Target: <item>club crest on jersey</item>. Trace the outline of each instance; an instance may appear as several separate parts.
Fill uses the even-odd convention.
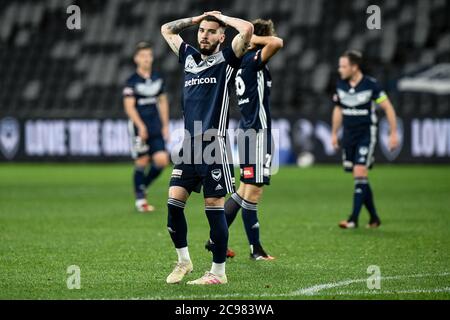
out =
[[[20,137],[20,127],[18,122],[16,119],[8,117],[1,120],[0,123],[0,149],[2,153],[7,159],[11,159],[15,156],[17,152],[19,147]]]
[[[214,180],[216,181],[220,181],[220,180],[222,176],[222,174],[221,169],[215,169],[211,171],[211,174]]]

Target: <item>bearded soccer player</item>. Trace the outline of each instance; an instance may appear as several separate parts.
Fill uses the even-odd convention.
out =
[[[167,95],[164,91],[164,82],[160,74],[153,71],[153,53],[151,45],[146,42],[141,42],[137,44],[134,55],[134,61],[137,67],[136,71],[128,78],[126,85],[123,91],[123,100],[125,111],[129,118],[129,129],[132,140],[132,156],[135,161],[135,166],[133,176],[136,209],[140,212],[150,212],[154,210],[154,206],[147,204],[146,191],[153,181],[158,177],[169,162],[169,158],[168,153],[165,149],[165,142],[168,138],[169,130],[169,107]]]
[[[274,25],[271,20],[258,19],[252,22],[254,27],[254,34],[251,39],[249,51],[244,55],[241,67],[238,71],[235,79],[238,103],[241,112],[240,131],[238,136],[240,167],[240,185],[238,191],[232,194],[225,204],[225,212],[229,228],[242,207],[242,217],[250,248],[250,258],[254,260],[274,260],[272,256],[268,255],[261,245],[259,223],[257,213],[257,208],[263,192],[263,185],[270,185],[270,177],[272,154],[271,117],[269,100],[272,81],[268,66],[269,61],[283,46],[283,40],[275,35]],[[227,252],[227,257],[233,257],[234,253],[230,248]],[[210,250],[211,245],[209,241],[205,247]]]
[[[344,170],[353,173],[354,181],[353,209],[348,219],[340,222],[339,226],[344,229],[353,229],[358,227],[358,219],[363,204],[367,209],[370,215],[370,219],[367,228],[377,228],[382,224],[377,212],[372,191],[368,179],[368,170],[372,167],[374,159],[373,154],[377,140],[377,124],[376,107],[379,106],[385,113],[390,127],[389,148],[393,150],[398,147],[398,137],[395,111],[388,97],[375,79],[363,74],[361,67],[363,60],[361,51],[348,51],[340,57],[338,70],[341,78],[338,82],[336,92],[333,98],[335,105],[332,117],[332,132],[331,141],[334,148],[339,149],[338,132],[343,125],[342,149]]]
[[[161,28],[162,34],[172,50],[177,54],[184,71],[184,86],[182,103],[186,135],[191,136],[184,141],[182,151],[183,155],[190,153],[201,157],[200,162],[183,159],[182,164],[176,164],[173,170],[170,182],[168,205],[168,230],[178,255],[178,263],[166,279],[166,283],[179,283],[193,268],[188,249],[187,238],[187,227],[184,211],[185,204],[192,191],[197,192],[203,187],[205,210],[210,228],[210,237],[213,243],[213,261],[211,269],[198,279],[186,283],[196,285],[225,284],[227,280],[225,269],[226,254],[228,239],[228,230],[224,210],[224,196],[234,191],[233,165],[228,161],[225,141],[228,124],[229,91],[235,72],[240,66],[242,56],[246,53],[253,31],[252,23],[236,18],[228,17],[217,11],[211,11],[195,17],[182,19],[164,24]],[[197,38],[198,50],[183,41],[179,34],[182,30],[198,24]],[[220,147],[218,151],[220,160],[209,163],[201,156],[213,142]],[[222,48],[225,37],[225,29],[228,24],[239,32],[234,38],[230,48]],[[201,138],[201,150],[195,150],[195,140]],[[206,134],[210,135],[209,139],[203,138]]]

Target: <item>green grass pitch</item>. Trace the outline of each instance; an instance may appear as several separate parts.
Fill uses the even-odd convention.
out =
[[[348,215],[351,205],[353,184],[351,176],[344,174],[339,166],[316,166],[309,169],[282,168],[265,191],[259,210],[262,242],[269,253],[276,257],[275,261],[252,262],[248,256],[249,251],[240,215],[231,229],[229,245],[238,255],[227,263],[228,284],[223,286],[194,287],[185,284],[167,285],[164,280],[173,267],[176,255],[166,228],[166,207],[168,178],[171,170],[167,169],[149,191],[149,199],[157,208],[156,212],[144,215],[134,211],[131,187],[131,164],[47,164],[43,165],[1,164],[0,169],[0,299],[450,299],[450,166],[378,166],[371,173],[370,178],[376,202],[383,224],[379,230],[364,229],[369,217],[363,209],[358,230],[340,230],[336,224]],[[195,270],[186,280],[197,278],[210,268],[211,255],[202,247],[209,234],[201,196],[195,193],[187,204],[188,239]],[[68,290],[67,285],[67,268],[72,264],[80,267],[81,289]],[[367,284],[367,268],[372,265],[378,266],[381,273],[380,289],[369,290]]]

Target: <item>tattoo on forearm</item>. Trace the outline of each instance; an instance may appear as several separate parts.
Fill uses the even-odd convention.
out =
[[[181,19],[170,22],[166,24],[167,27],[172,33],[177,34],[179,33],[184,29],[188,27],[193,25],[192,18],[183,18],[185,19]]]

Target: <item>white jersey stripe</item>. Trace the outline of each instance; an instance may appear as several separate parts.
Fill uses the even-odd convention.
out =
[[[262,70],[259,70],[257,76],[258,87],[259,105],[259,118],[263,129],[267,128],[267,118],[266,113],[264,107],[264,74]]]

